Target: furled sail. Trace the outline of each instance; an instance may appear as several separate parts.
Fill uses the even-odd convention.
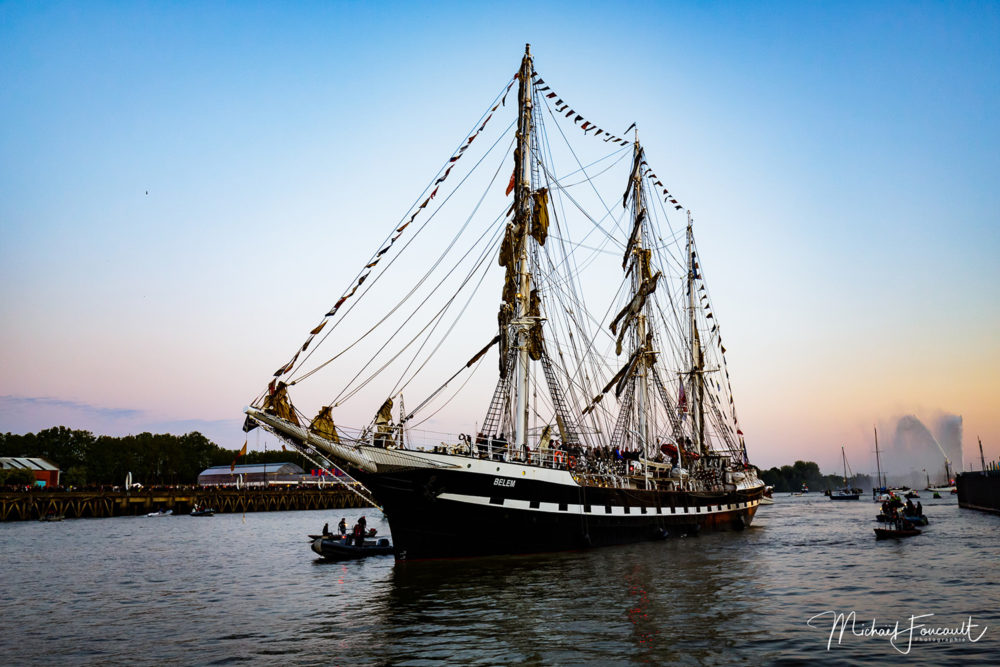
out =
[[[541,359],[543,352],[543,338],[540,308],[540,300],[537,288],[530,291],[529,303],[528,318],[533,320],[528,332],[527,345],[529,357],[533,360],[537,361]]]
[[[505,378],[509,370],[506,361],[507,352],[510,346],[509,326],[514,316],[514,307],[510,302],[505,302],[501,304],[498,314],[498,320],[500,345],[499,364],[499,374],[501,379]]]
[[[646,216],[646,212],[645,208],[641,208],[636,218],[628,241],[626,245],[626,249],[623,258],[622,267],[625,268],[636,244],[639,240],[642,226]]]
[[[283,382],[278,382],[273,392],[269,392],[264,399],[263,408],[264,412],[275,415],[298,426],[300,425],[298,418],[288,396],[287,389],[287,385]]]
[[[532,193],[533,207],[533,215],[532,220],[531,235],[539,245],[544,245],[547,237],[549,223],[548,210],[548,190],[544,187]]]
[[[628,305],[619,312],[609,327],[612,332],[618,334],[616,342],[616,354],[621,354],[623,341],[629,326],[633,323],[644,307],[648,296],[655,290],[661,273],[657,272],[653,277],[642,281],[641,286]],[[616,329],[621,322],[621,330]]]
[[[637,366],[640,358],[647,349],[643,346],[636,350],[625,365],[621,367],[618,371],[604,387],[591,401],[590,405],[583,410],[583,415],[593,411],[596,406],[610,390],[614,387],[616,388],[616,396],[619,396],[624,388],[627,381]]]
[[[323,406],[310,423],[309,430],[315,434],[326,439],[339,444],[340,440],[331,413],[331,406]]]
[[[543,429],[540,437],[539,444],[539,449],[544,451],[550,447],[551,437],[551,424],[547,424]]]
[[[627,206],[628,200],[634,189],[636,189],[639,183],[641,168],[644,158],[644,151],[640,149],[634,153],[633,166],[623,198],[623,207]]]
[[[375,442],[376,446],[385,447],[392,447],[394,444],[392,423],[391,422],[391,412],[393,404],[392,398],[388,397],[385,401],[377,413],[374,421],[375,427]]]

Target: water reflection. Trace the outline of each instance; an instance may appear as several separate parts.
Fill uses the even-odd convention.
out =
[[[578,662],[582,659],[604,662],[660,662],[663,656],[682,650],[678,658],[705,663],[722,648],[739,640],[739,626],[752,633],[745,618],[756,613],[759,592],[757,564],[750,560],[734,573],[732,557],[745,561],[740,548],[722,548],[727,536],[720,536],[717,550],[706,553],[705,545],[716,537],[679,540],[570,553],[395,564],[388,579],[366,602],[369,617],[378,618],[373,643],[386,648],[386,660],[395,663],[438,659],[443,653],[465,662]],[[355,612],[349,605],[331,611],[338,614]],[[343,621],[332,625],[344,629]]]

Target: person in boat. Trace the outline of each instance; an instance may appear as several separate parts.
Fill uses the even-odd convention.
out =
[[[347,538],[346,542],[348,546],[352,545],[360,547],[364,542],[364,530],[359,520],[354,526],[352,530],[352,534]]]
[[[342,518],[338,525],[338,529],[339,533],[342,537],[347,535],[347,529],[346,518]]]
[[[328,523],[325,523],[322,530],[322,536],[325,537],[330,535],[329,531],[329,527]]]
[[[919,500],[916,506],[916,516],[921,517],[923,516],[922,505],[922,504]]]

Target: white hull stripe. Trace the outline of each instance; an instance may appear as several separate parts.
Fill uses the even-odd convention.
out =
[[[645,515],[641,506],[626,506],[591,504],[589,512],[585,511],[586,506],[578,504],[566,504],[564,509],[560,509],[560,503],[539,502],[537,508],[531,506],[531,501],[519,499],[501,498],[499,503],[487,496],[467,495],[451,493],[442,493],[437,496],[438,499],[477,505],[500,507],[511,509],[557,514],[604,516],[626,516],[638,518],[658,516],[709,515],[750,508],[759,505],[759,501],[731,504],[704,506],[680,507],[673,508],[669,507],[646,507]]]

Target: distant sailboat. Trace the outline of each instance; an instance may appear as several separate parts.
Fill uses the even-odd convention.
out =
[[[842,445],[842,453],[844,472],[843,480],[845,485],[842,488],[831,491],[830,496],[830,500],[858,500],[860,497],[860,490],[849,487],[848,479],[846,455],[844,447]]]
[[[952,473],[949,459],[945,458],[945,482],[940,484],[932,485],[928,475],[927,482],[927,486],[926,490],[939,493],[952,493],[956,491],[956,486],[952,477]]]
[[[887,488],[887,484],[881,468],[877,434],[877,427],[873,427],[874,433],[875,449],[877,469],[876,482],[875,487],[873,487],[873,500],[876,502],[884,502],[888,500],[892,497]]]

